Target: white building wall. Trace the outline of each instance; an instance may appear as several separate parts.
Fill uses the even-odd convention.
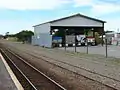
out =
[[[44,23],[46,24],[42,24],[34,27],[34,32],[35,36],[36,36],[42,33],[50,33],[50,23]]]
[[[100,22],[93,20],[82,17],[78,16],[74,16],[76,17],[73,17],[66,19],[58,21],[51,23],[51,26],[83,26],[81,27],[86,26],[88,27],[89,26],[99,27],[103,27],[103,23],[101,22]]]
[[[52,47],[52,36],[48,33],[43,33],[39,34],[39,37],[36,37],[33,42],[34,44],[32,45],[37,45],[47,47]]]
[[[36,36],[33,36],[32,39],[32,45],[35,45],[47,47],[52,47],[52,36],[48,33],[42,33]]]
[[[50,36],[50,23],[44,23],[46,24],[42,24],[34,27],[34,36],[32,38],[32,43],[33,45],[37,45],[47,47],[51,47],[52,45],[52,36]]]
[[[52,47],[52,36],[50,34],[46,33],[42,33],[41,35],[40,33],[39,44],[41,46],[48,47]]]

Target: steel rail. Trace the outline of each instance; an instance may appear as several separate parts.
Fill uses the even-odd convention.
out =
[[[7,49],[8,53],[9,52],[21,60],[26,64],[32,68],[36,71],[40,73],[40,74],[46,78],[54,84],[63,90],[68,90],[54,80],[49,77],[36,68],[32,65],[26,61],[21,57],[14,53],[10,50]]]
[[[29,83],[33,88],[34,90],[38,90],[27,77],[17,66],[12,60],[4,51],[3,49],[0,49],[1,51],[8,59],[14,66],[22,75]]]
[[[120,82],[120,80],[118,80],[98,73],[99,73],[88,70],[87,69],[79,67],[63,61],[61,61],[51,58],[42,55],[42,57],[38,57],[38,56],[34,55],[33,54],[27,53],[29,55],[33,56],[34,57],[38,58],[38,59],[41,59],[49,63],[56,65],[57,64],[52,63],[44,59],[42,57],[44,57],[45,58],[51,59],[55,61],[62,63],[64,64],[72,66],[72,67],[79,68],[79,69],[87,71],[86,71],[106,78],[109,78],[110,79],[118,82]],[[102,82],[95,80],[100,83],[108,87],[113,88],[113,89],[118,90],[111,86],[103,83]],[[94,80],[95,81],[94,79],[92,79],[86,76],[83,77],[89,78],[90,80]],[[77,72],[73,72],[79,75],[81,75],[81,74],[79,74]],[[58,66],[62,68],[64,67]],[[66,68],[64,68],[65,70]],[[73,71],[71,71],[72,73]],[[38,55],[41,56],[41,55]],[[67,70],[68,70],[68,69]],[[70,70],[69,70],[70,71]],[[82,75],[83,76],[83,75]]]

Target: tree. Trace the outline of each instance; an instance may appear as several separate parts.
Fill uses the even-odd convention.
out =
[[[8,38],[9,34],[9,32],[6,32],[4,37],[5,39]]]
[[[9,35],[9,32],[6,32],[6,35]]]
[[[18,39],[18,41],[22,41],[23,43],[27,42],[31,42],[31,38],[34,34],[32,31],[24,30],[20,32],[15,35]]]

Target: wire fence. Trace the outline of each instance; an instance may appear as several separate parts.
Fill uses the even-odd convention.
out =
[[[107,39],[105,39],[105,43],[103,45],[101,44],[95,46],[91,46],[87,44],[88,45],[82,46],[78,46],[74,45],[71,47],[68,46],[68,45],[64,48],[65,47],[59,48],[66,51],[68,51],[80,53],[91,54],[104,55],[107,59],[109,57],[113,57],[120,58],[120,46],[118,45],[119,46],[113,45],[108,45],[107,43]]]

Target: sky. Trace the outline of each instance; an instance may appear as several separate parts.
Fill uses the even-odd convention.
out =
[[[14,34],[22,30],[33,30],[33,28],[32,26],[51,20],[57,19],[63,17],[68,16],[79,13],[95,18],[97,18],[108,22],[105,25],[105,30],[108,30],[119,31],[120,27],[120,0],[0,0],[0,34],[5,34],[6,32],[10,32],[10,34]]]

